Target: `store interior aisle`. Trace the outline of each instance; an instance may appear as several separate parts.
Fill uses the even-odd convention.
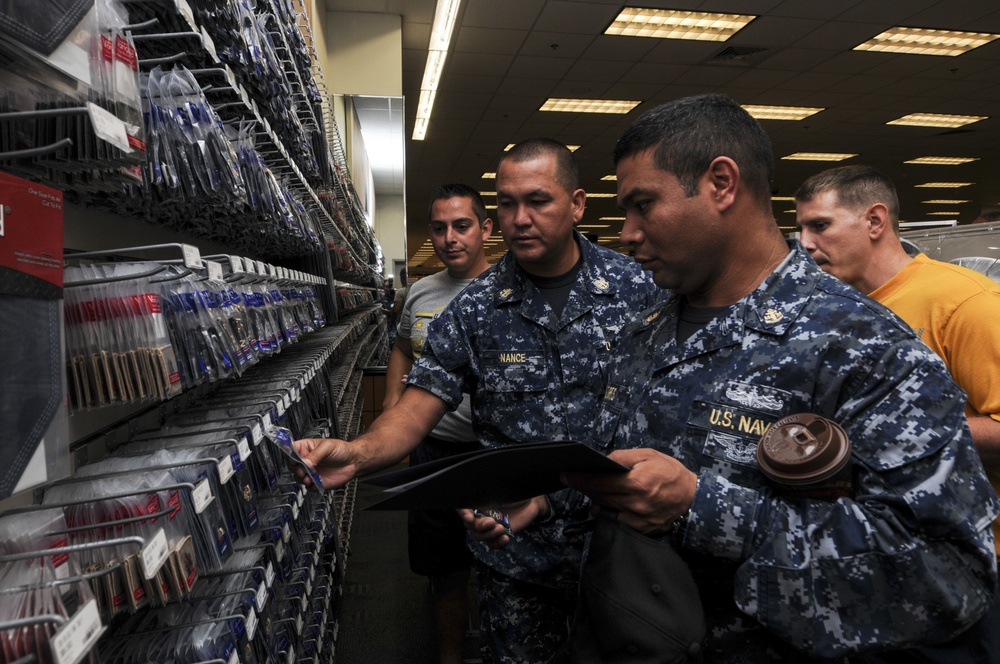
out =
[[[406,539],[406,511],[366,511],[363,507],[374,502],[374,489],[359,483],[345,574],[345,589],[340,609],[339,631],[336,648],[335,664],[431,664],[435,662],[428,607],[428,582],[426,578],[412,573],[408,566]],[[470,631],[467,635],[466,664],[480,662],[476,648],[478,635]]]

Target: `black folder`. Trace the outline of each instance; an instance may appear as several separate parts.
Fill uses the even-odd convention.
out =
[[[579,442],[560,441],[510,445],[506,447],[483,449],[447,457],[412,467],[362,479],[363,483],[383,488],[381,499],[365,509],[393,510],[439,508],[477,508],[496,507],[566,488],[558,477],[564,472],[599,473],[627,473],[628,468]]]

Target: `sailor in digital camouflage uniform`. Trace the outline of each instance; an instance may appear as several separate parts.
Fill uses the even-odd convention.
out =
[[[472,420],[477,439],[486,447],[555,440],[592,441],[594,416],[603,388],[602,370],[614,338],[626,322],[663,297],[649,276],[630,258],[589,242],[574,227],[583,217],[585,198],[570,150],[548,139],[530,139],[507,151],[497,170],[498,222],[510,252],[468,286],[431,324],[423,351],[408,375],[408,385],[398,405],[382,414],[365,434],[346,446],[337,441],[296,441],[308,463],[317,464],[325,481],[335,485],[391,464],[407,453],[446,409],[458,407],[464,391],[472,395]],[[518,534],[506,549],[496,551],[483,544],[472,543],[476,560],[484,661],[532,663],[563,661],[584,539],[563,534],[568,518],[536,522]],[[537,514],[522,511],[511,518],[511,526],[520,529]],[[474,530],[492,519],[475,519],[466,511],[467,525]],[[585,518],[585,504],[581,513],[565,516]],[[564,495],[551,497],[562,505]]]
[[[707,95],[670,102],[637,119],[616,146],[619,204],[627,215],[621,238],[671,297],[623,330],[610,363],[595,434],[616,460],[633,469],[623,476],[569,476],[569,483],[590,496],[595,504],[617,510],[622,522],[653,537],[670,533],[698,583],[708,629],[703,651],[707,662],[840,661],[855,654],[947,640],[972,624],[987,608],[997,579],[990,523],[999,510],[964,422],[965,397],[937,358],[887,309],[821,271],[796,241],[785,243],[774,223],[769,204],[770,144],[759,125],[727,96]],[[765,479],[754,456],[761,434],[779,418],[796,413],[815,413],[840,423],[852,443],[852,492],[838,498],[803,495]]]

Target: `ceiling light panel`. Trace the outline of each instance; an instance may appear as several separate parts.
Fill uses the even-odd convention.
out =
[[[954,205],[958,205],[968,203],[972,201],[965,199],[934,199],[930,200],[922,201],[923,204],[933,204]]]
[[[639,105],[641,101],[617,100],[582,99],[550,98],[538,110],[543,111],[592,113],[619,114],[626,114]]]
[[[751,116],[758,120],[776,120],[797,121],[811,116],[825,109],[824,108],[808,107],[774,106],[762,105],[743,105],[742,108],[748,112]]]
[[[979,33],[904,27],[894,27],[855,47],[854,50],[945,56],[957,56],[997,39],[1000,35],[988,33]]]
[[[976,116],[956,115],[925,113],[913,113],[885,123],[891,125],[955,128],[978,122],[981,120],[988,119],[988,116]]]
[[[757,17],[753,15],[747,15],[630,7],[625,7],[612,23],[605,31],[605,35],[628,36],[725,42]]]
[[[923,188],[959,188],[971,185],[975,183],[967,182],[930,182],[916,185],[914,187]]]
[[[905,161],[906,164],[933,165],[959,165],[979,160],[976,158],[954,157],[938,157],[927,156]]]
[[[576,151],[582,146],[578,145],[566,145],[567,149],[568,149],[572,152]],[[517,144],[513,143],[509,143],[504,149],[504,152],[506,152],[513,148]]]
[[[857,154],[845,153],[800,152],[798,152],[783,157],[780,159],[787,160],[821,161],[836,162],[857,156]]]

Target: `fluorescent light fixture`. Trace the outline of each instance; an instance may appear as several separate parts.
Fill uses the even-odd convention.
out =
[[[618,100],[583,99],[556,98],[549,98],[538,110],[543,111],[591,113],[620,114],[626,114],[639,105],[642,101]]]
[[[915,187],[922,188],[958,188],[972,185],[975,183],[967,182],[929,182],[921,184],[915,185]]]
[[[492,205],[484,205],[485,210],[486,209],[493,210],[497,209],[498,206],[494,204]]]
[[[959,165],[979,160],[976,158],[954,157],[935,157],[927,156],[905,161],[904,163],[909,164],[934,165]]]
[[[988,116],[975,116],[940,114],[927,113],[913,113],[885,123],[890,125],[932,127],[955,128],[974,123],[984,119],[988,119]]]
[[[582,146],[578,145],[566,145],[567,149],[568,149],[572,152],[576,151]],[[504,152],[506,152],[513,148],[517,144],[511,143],[504,148]]]
[[[577,226],[577,228],[584,229],[603,229],[610,228],[610,224],[582,224]]]
[[[832,153],[810,152],[798,152],[780,158],[786,160],[822,161],[837,162],[857,156],[857,154],[845,153]]]
[[[925,213],[930,216],[935,215],[956,217],[960,215],[960,211],[936,211],[932,212]]]
[[[482,196],[497,196],[497,192],[493,191],[481,191],[478,193]]]
[[[818,107],[803,107],[781,106],[755,105],[743,105],[742,108],[748,112],[751,116],[758,120],[774,120],[797,121],[811,116],[825,109]]]
[[[616,198],[618,194],[614,193],[599,193],[587,192],[586,194],[588,198]]]
[[[437,89],[440,82],[461,0],[438,0],[435,12],[428,49],[428,53],[416,115],[414,131],[412,136],[413,140],[424,140],[427,131]]]
[[[602,177],[601,180],[604,181],[617,181],[617,175],[611,174],[613,175],[607,175]]]
[[[971,202],[970,200],[964,199],[934,199],[930,200],[922,201],[923,204],[933,204],[954,205],[958,205]]]
[[[624,221],[627,219],[623,216],[608,216],[604,217],[600,217],[598,221]]]
[[[772,195],[771,200],[776,202],[783,201],[795,201],[794,197],[790,196],[773,196]]]
[[[483,179],[495,179],[496,177],[496,173],[494,172],[484,172],[481,177]]]
[[[899,228],[916,228],[932,226],[957,226],[957,220],[943,220],[941,221],[906,222],[902,221],[899,222]]]
[[[897,26],[890,29],[857,46],[852,50],[947,56],[957,56],[997,39],[1000,35],[994,34],[917,28]]]
[[[758,16],[752,15],[729,14],[662,9],[653,9],[634,7],[625,7],[603,34],[612,35],[725,42]]]

